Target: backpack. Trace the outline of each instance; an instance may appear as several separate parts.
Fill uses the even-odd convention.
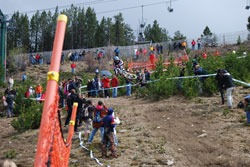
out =
[[[85,107],[87,108],[83,108],[81,114],[82,112],[82,117],[86,117],[85,118],[89,117],[89,115],[88,108],[90,107]]]
[[[102,119],[101,116],[101,110],[96,110],[94,119],[93,120],[94,123],[100,123]]]

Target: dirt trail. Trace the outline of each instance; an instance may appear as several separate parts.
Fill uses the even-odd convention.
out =
[[[250,127],[245,126],[238,121],[240,117],[245,114],[242,110],[236,109],[229,111],[221,108],[219,103],[220,97],[218,95],[211,97],[199,97],[191,100],[178,96],[156,102],[140,99],[121,97],[114,99],[92,99],[96,104],[98,100],[103,100],[107,106],[113,107],[118,114],[122,124],[117,126],[119,145],[117,149],[119,155],[118,159],[99,159],[104,163],[115,167],[132,166],[150,166],[154,167],[161,166],[167,166],[168,160],[173,160],[174,166],[179,167],[249,167],[250,161]],[[16,154],[14,160],[19,167],[27,167],[32,166],[35,154],[38,134],[38,130],[30,131],[20,134],[16,133],[10,125],[11,119],[1,118],[0,123],[0,157],[2,161],[5,157],[7,152],[14,150]],[[94,166],[98,166],[94,161],[89,158],[89,154],[79,146],[78,134],[74,135],[69,167],[77,166],[81,167]],[[95,157],[101,157],[100,142],[100,131],[90,147],[94,152]],[[249,93],[250,90],[238,87],[234,97],[236,103],[245,95]]]

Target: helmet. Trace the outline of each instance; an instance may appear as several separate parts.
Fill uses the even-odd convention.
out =
[[[119,61],[120,60],[118,56],[115,56],[114,59],[114,61]]]

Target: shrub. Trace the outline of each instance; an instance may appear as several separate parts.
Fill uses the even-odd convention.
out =
[[[39,103],[36,101],[32,101],[29,106],[23,106],[21,107],[20,112],[21,113],[18,118],[13,120],[11,123],[12,127],[19,132],[22,132],[29,129],[35,129],[39,128],[41,120],[42,111],[43,103]]]

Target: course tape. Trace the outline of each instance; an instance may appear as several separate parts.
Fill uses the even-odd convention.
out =
[[[95,157],[94,158],[93,151],[88,149],[88,148],[83,145],[83,142],[81,138],[82,134],[81,136],[82,132],[79,132],[79,134],[80,146],[87,151],[90,151],[90,158],[95,160],[98,165],[103,166],[105,165],[103,164]],[[110,167],[110,165],[107,165],[107,167]]]
[[[233,78],[232,80],[239,83],[249,86],[250,86],[250,84],[239,80]]]

